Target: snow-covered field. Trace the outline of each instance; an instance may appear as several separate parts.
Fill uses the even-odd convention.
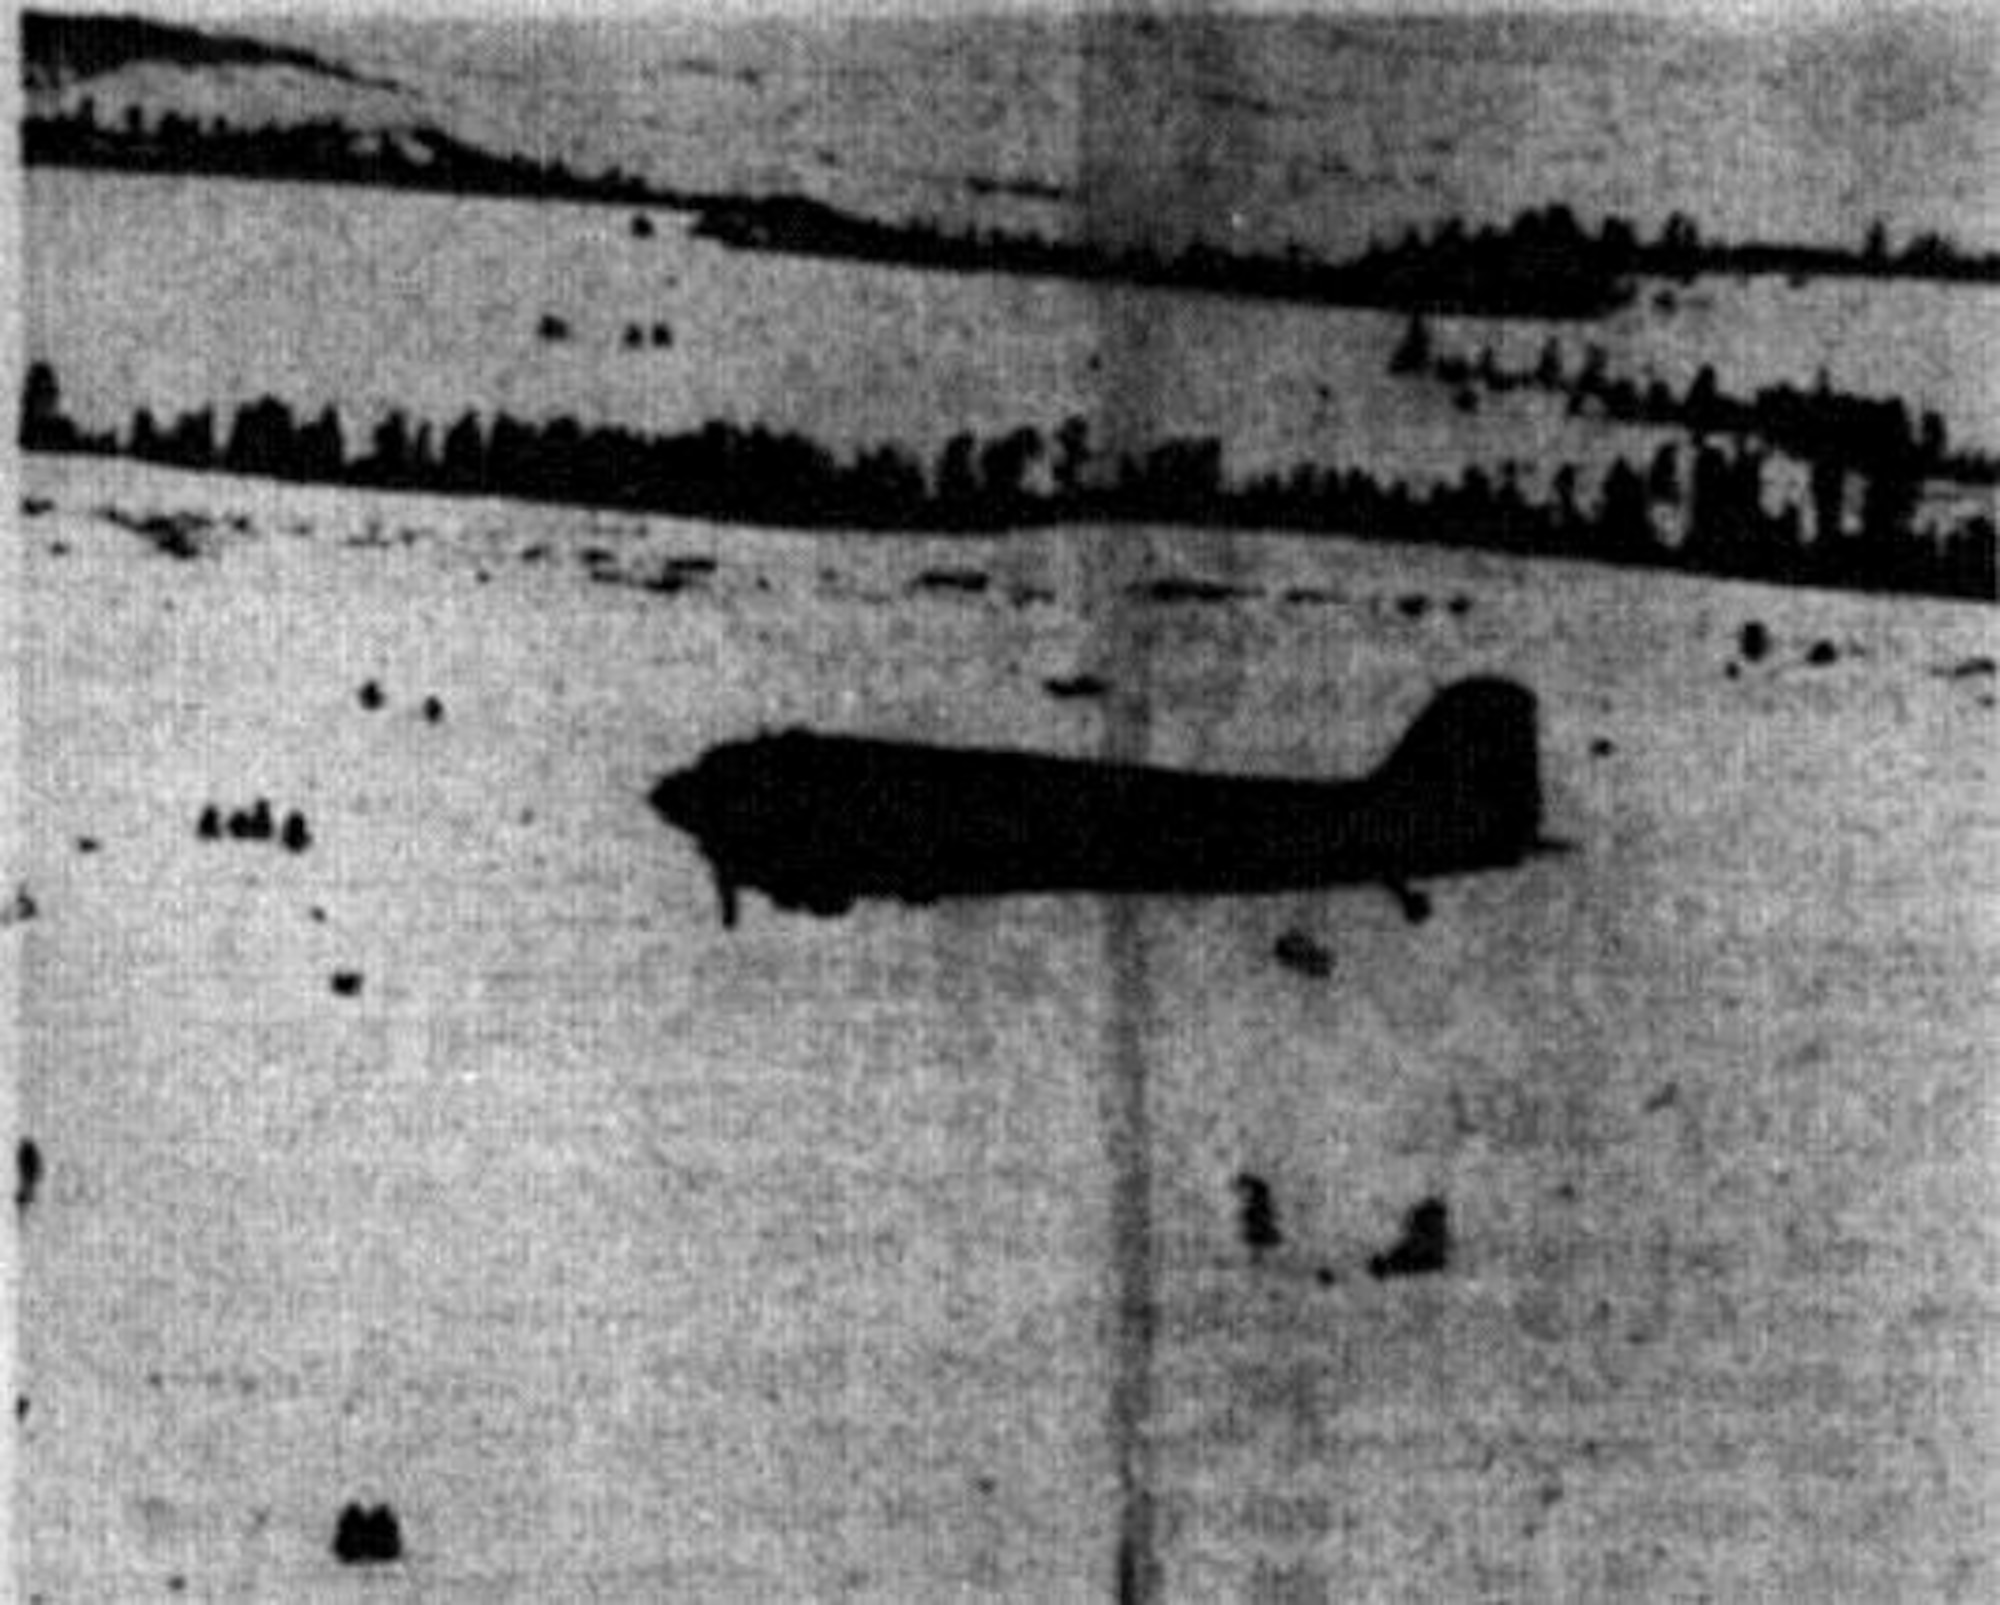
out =
[[[803,431],[839,448],[895,442],[929,462],[955,431],[995,434],[1133,406],[1134,363],[1159,378],[1143,395],[1147,444],[1176,433],[1217,436],[1236,472],[1320,461],[1418,480],[1519,459],[1534,483],[1568,460],[1599,470],[1619,451],[1642,463],[1671,432],[1568,417],[1551,398],[1517,395],[1462,413],[1447,387],[1390,378],[1386,367],[1406,324],[1402,316],[999,276],[960,276],[730,251],[687,236],[685,217],[658,211],[654,236],[634,237],[631,210],[352,190],[36,171],[28,176],[26,256],[31,354],[55,363],[72,413],[91,428],[127,428],[133,410],[233,409],[269,391],[304,416],[336,404],[355,450],[392,407],[442,427],[468,409],[542,421],[563,413],[670,433],[717,418]],[[1490,342],[1508,367],[1528,367],[1551,336],[1574,372],[1588,343],[1603,344],[1617,375],[1659,375],[1681,392],[1705,362],[1733,394],[1781,382],[1809,387],[1823,368],[1837,387],[1939,411],[1960,447],[2000,452],[2000,292],[1976,286],[1705,280],[1658,306],[1651,295],[1601,325],[1435,319],[1440,348],[1471,354]],[[627,326],[671,328],[671,346],[625,346]],[[563,319],[570,338],[550,342],[537,332],[544,314]]]
[[[1101,1105],[1113,1015],[1140,1034],[1150,1079],[1160,1332],[1153,1441],[1169,1597],[1191,1599],[1991,1599],[1993,1107],[1996,713],[1991,612],[1344,543],[1075,530],[995,542],[830,539],[412,497],[373,497],[45,458],[28,464],[22,685],[27,809],[23,1122],[46,1167],[23,1231],[25,1587],[55,1601],[204,1598],[1089,1600],[1108,1593],[1115,1518],[1107,1427],[1110,1202]],[[1138,974],[1113,981],[1105,906],[1084,898],[862,909],[839,922],[776,914],[756,895],[729,933],[693,846],[648,813],[646,788],[714,742],[777,723],[1088,754],[1136,738],[1155,762],[1315,775],[1372,764],[1437,685],[1476,671],[1517,676],[1541,696],[1551,831],[1579,849],[1509,875],[1441,884],[1425,925],[1370,891],[1141,904]],[[1448,1203],[1456,1250],[1442,1275],[1377,1282],[1366,1269],[1424,1197]],[[336,1566],[328,1542],[348,1500],[395,1508],[407,1563],[391,1575]],[[308,821],[309,846],[199,837],[197,819],[265,798]],[[1128,592],[1148,573],[1224,578],[1249,593],[1232,604],[1154,605]],[[1266,1181],[1284,1241],[1254,1264],[1238,1233],[1238,1174]],[[717,564],[673,595],[607,582],[694,555]],[[1324,978],[1275,961],[1293,929],[1332,955]],[[187,511],[190,560],[163,552],[145,520]],[[1110,681],[1107,698],[1053,697],[1044,682],[1088,672]],[[988,574],[984,592],[920,586],[938,568]]]

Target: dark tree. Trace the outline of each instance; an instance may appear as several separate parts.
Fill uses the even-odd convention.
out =
[[[400,484],[408,478],[412,457],[409,423],[404,413],[398,409],[392,411],[374,428],[372,440],[372,448],[365,462],[368,477],[384,484]]]
[[[1081,495],[1085,485],[1085,476],[1091,453],[1088,420],[1079,415],[1071,415],[1059,427],[1056,434],[1056,453],[1053,469],[1054,482],[1058,496],[1065,501],[1073,501]]]
[[[52,366],[46,362],[36,362],[29,367],[25,380],[19,440],[24,451],[60,451],[71,449],[77,442],[77,429],[62,413],[59,384]]]
[[[483,488],[486,482],[486,448],[477,414],[468,411],[447,431],[444,442],[441,471],[447,484],[464,489]]]
[[[1419,314],[1411,318],[1399,343],[1392,354],[1389,366],[1390,372],[1398,374],[1422,373],[1430,368],[1432,357],[1432,346],[1429,328],[1425,319]]]
[[[166,454],[167,444],[150,409],[141,406],[134,414],[130,435],[130,451],[133,456],[145,460],[161,460]]]
[[[975,460],[976,443],[970,433],[960,432],[948,440],[941,454],[937,475],[938,499],[948,507],[969,508],[979,499],[981,487]]]
[[[1823,542],[1833,540],[1841,535],[1846,497],[1846,472],[1837,459],[1821,458],[1814,461],[1810,474],[1810,496],[1813,509],[1816,540]]]
[[[1606,475],[1603,488],[1603,505],[1600,521],[1607,556],[1639,556],[1654,543],[1646,482],[1624,457],[1620,455]]]

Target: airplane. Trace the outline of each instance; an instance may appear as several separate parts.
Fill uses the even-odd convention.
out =
[[[1526,687],[1498,678],[1473,678],[1443,688],[1373,774],[1333,781],[1230,776],[991,749],[957,748],[791,729],[724,744],[657,782],[648,799],[659,816],[692,836],[713,869],[725,928],[737,925],[741,888],[758,888],[779,908],[835,917],[865,897],[923,904],[946,898],[1058,893],[1201,895],[1266,893],[1343,884],[1375,884],[1390,890],[1413,923],[1430,912],[1418,880],[1514,867],[1539,854],[1569,850],[1542,836],[1536,699]]]

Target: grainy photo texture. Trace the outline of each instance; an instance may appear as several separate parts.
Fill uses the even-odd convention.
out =
[[[1976,3],[1390,4],[254,5],[95,0],[18,13],[8,642],[12,837],[0,902],[15,1118],[12,1598],[30,1601],[1248,1601],[1974,1601],[2000,1598],[1994,1543],[1995,533],[2000,461],[2000,21]]]

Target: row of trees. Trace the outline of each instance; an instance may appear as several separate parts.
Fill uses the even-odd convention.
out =
[[[1546,342],[1532,367],[1510,368],[1502,365],[1489,344],[1474,357],[1438,348],[1426,321],[1414,318],[1389,360],[1392,374],[1433,379],[1461,390],[1476,389],[1498,394],[1528,389],[1563,397],[1572,415],[1593,415],[1616,421],[1666,425],[1696,433],[1753,437],[1804,462],[1836,461],[1865,473],[1907,473],[1926,479],[1973,485],[2000,484],[2000,457],[1953,448],[1941,414],[1927,410],[1917,420],[1901,398],[1869,396],[1835,389],[1823,368],[1811,389],[1781,382],[1742,398],[1722,390],[1713,365],[1703,365],[1684,392],[1676,392],[1658,375],[1642,381],[1611,373],[1608,351],[1593,342],[1573,368],[1555,339]]]
[[[1466,469],[1455,482],[1421,488],[1382,479],[1362,469],[1309,464],[1231,481],[1218,439],[1173,439],[1137,453],[1099,454],[1084,418],[1070,418],[1049,436],[1029,427],[990,437],[956,434],[929,465],[902,447],[884,444],[843,456],[800,434],[712,421],[693,431],[658,436],[561,417],[542,424],[467,413],[441,430],[395,410],[374,425],[357,451],[334,408],[303,418],[269,396],[240,408],[225,429],[208,407],[163,422],[141,409],[123,433],[88,433],[65,415],[54,370],[39,362],[28,371],[21,444],[30,451],[119,453],[178,466],[358,486],[503,496],[770,525],[886,530],[996,530],[1067,521],[1132,522],[1301,531],[1473,547],[1856,589],[1994,598],[1995,529],[1985,516],[1932,535],[1914,529],[1915,500],[1902,480],[1871,481],[1859,530],[1849,530],[1838,515],[1846,481],[1813,479],[1813,505],[1770,507],[1769,460],[1752,445],[1701,444],[1685,464],[1678,446],[1664,446],[1644,468],[1617,458],[1588,499],[1576,466],[1557,468],[1544,495],[1531,494],[1518,468]]]
[[[882,222],[797,195],[739,199],[703,208],[693,232],[732,247],[866,261],[950,272],[997,272],[1125,283],[1314,304],[1556,319],[1595,319],[1626,305],[1635,294],[1630,274],[1597,237],[1584,234],[1564,206],[1523,212],[1508,226],[1470,229],[1454,219],[1427,233],[1413,230],[1395,244],[1377,243],[1350,260],[1328,260],[1295,243],[1279,253],[1246,253],[1196,239],[1174,249],[1143,241],[1120,244],[1082,243],[1027,232],[987,228],[952,230],[930,221]]]
[[[190,69],[231,66],[286,67],[351,83],[396,88],[383,80],[365,78],[343,65],[310,52],[244,36],[175,27],[130,15],[72,14],[25,9],[20,13],[19,36],[25,85],[30,91],[58,89],[71,80],[102,76],[137,63],[162,63]]]
[[[1197,239],[1176,248],[1142,241],[1111,245],[994,228],[952,229],[928,220],[882,221],[796,194],[744,196],[666,188],[616,168],[584,175],[561,163],[488,153],[431,126],[361,131],[332,118],[248,128],[171,113],[151,122],[135,107],[117,123],[102,123],[88,98],[71,111],[27,118],[23,126],[23,156],[27,164],[378,186],[460,194],[669,206],[696,214],[695,232],[731,247],[869,261],[944,272],[995,272],[1121,282],[1305,303],[1555,319],[1597,319],[1629,303],[1640,277],[1735,273],[1909,277],[2000,283],[2000,255],[1967,255],[1933,234],[1893,251],[1879,222],[1860,249],[1707,242],[1687,216],[1675,213],[1652,241],[1615,215],[1591,230],[1563,204],[1524,211],[1507,225],[1471,227],[1456,218],[1341,260],[1328,259],[1295,243],[1276,253],[1241,252]]]
[[[26,165],[350,185],[512,198],[695,207],[714,197],[666,189],[617,168],[597,173],[580,173],[559,160],[543,161],[482,151],[427,123],[404,129],[358,129],[331,117],[291,123],[238,126],[219,116],[201,119],[171,111],[153,120],[134,105],[115,123],[100,122],[94,102],[86,96],[70,111],[27,117],[22,123],[22,155]]]

